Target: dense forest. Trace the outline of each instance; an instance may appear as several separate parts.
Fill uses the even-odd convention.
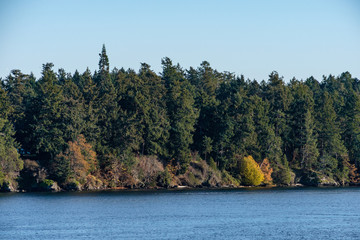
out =
[[[237,76],[229,72],[218,72],[205,61],[197,68],[184,69],[167,58],[162,59],[162,73],[156,74],[146,63],[142,63],[138,72],[131,69],[111,69],[104,45],[100,54],[99,69],[93,73],[88,69],[84,72],[67,73],[63,68],[55,72],[52,63],[44,64],[40,79],[15,69],[6,77],[1,79],[0,92],[0,186],[3,191],[69,190],[120,188],[149,188],[182,186],[201,187],[236,187],[244,185],[345,185],[358,183],[358,169],[360,165],[360,81],[347,72],[337,76],[324,76],[321,82],[311,77],[305,80],[292,79],[287,82],[276,72],[271,73],[267,81],[246,80],[243,76]]]

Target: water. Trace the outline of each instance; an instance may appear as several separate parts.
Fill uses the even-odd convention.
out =
[[[14,194],[0,194],[0,239],[158,239],[311,239],[360,239],[360,203],[360,188],[331,188],[327,189],[311,188],[298,189],[227,190],[179,191],[134,191],[79,193],[36,193]]]

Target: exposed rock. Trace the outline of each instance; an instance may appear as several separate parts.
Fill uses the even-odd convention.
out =
[[[0,186],[0,192],[16,192],[17,190],[17,185],[16,187],[13,183],[6,181],[1,185]]]
[[[320,179],[317,173],[312,171],[308,171],[310,172],[306,172],[302,173],[302,174],[299,179],[299,183],[300,183],[306,186],[318,186],[320,182]]]
[[[50,188],[50,191],[57,192],[61,191],[61,189],[57,183],[58,182],[52,182],[54,183],[50,186],[49,190]]]
[[[340,184],[332,178],[331,178],[327,176],[322,176],[320,179],[319,185],[322,186],[340,186]]]
[[[211,187],[221,187],[222,185],[221,177],[220,174],[217,174],[211,171],[210,170],[208,178],[203,184],[204,186]]]
[[[332,178],[326,175],[322,174],[318,172],[310,171],[306,172],[303,172],[297,179],[296,183],[299,183],[306,186],[340,186],[339,182],[336,181]]]
[[[158,177],[160,173],[164,172],[164,170],[165,170],[163,165],[156,156],[141,156],[134,159],[136,163],[135,163],[133,168],[132,169],[131,174],[136,182],[136,186],[141,188],[154,187],[156,186],[156,180]]]
[[[25,160],[24,161],[24,167],[22,171],[20,173],[20,181],[19,179],[20,190],[31,191],[51,191],[49,188],[52,183],[49,182],[45,184],[46,180],[47,174],[46,170],[39,165],[37,161],[27,159]]]
[[[61,191],[61,189],[57,183],[57,182],[54,181],[49,179],[46,179],[38,184],[37,185],[37,189],[38,191],[55,192]]]

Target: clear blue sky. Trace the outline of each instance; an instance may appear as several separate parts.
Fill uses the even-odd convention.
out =
[[[53,61],[56,70],[61,67],[72,74],[77,68],[81,73],[88,67],[93,71],[98,68],[98,54],[105,42],[110,62],[110,68],[119,67],[138,69],[141,62],[146,62],[157,72],[161,72],[161,58],[167,56],[184,68],[197,67],[204,60],[209,61],[212,67],[222,71],[230,71],[239,75],[244,74],[246,78],[260,80],[267,79],[270,72],[276,69],[287,81],[293,77],[304,79],[312,75],[320,81],[324,74],[338,75],[347,70],[355,77],[360,78],[360,1],[354,0],[255,0],[251,1],[229,0],[155,0],[101,1],[89,0],[35,1],[4,0],[0,2],[0,77],[6,77],[12,69],[19,69],[26,74],[32,72],[39,78],[41,74],[42,64]]]

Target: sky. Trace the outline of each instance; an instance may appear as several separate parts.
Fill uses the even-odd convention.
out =
[[[190,66],[197,68],[205,59],[215,69],[221,72],[228,71],[252,80],[267,80],[270,73],[276,70],[287,82],[294,77],[300,80],[312,76],[321,81],[323,76],[331,74],[337,76],[348,70],[355,77],[360,78],[360,1],[354,0],[246,0],[117,0],[61,0],[0,0],[0,77],[5,78],[12,69],[19,69],[24,73],[33,72],[37,78],[41,77],[42,64],[52,62],[56,71],[63,67],[67,72],[74,73],[76,69],[82,73],[88,66],[92,72],[98,69],[99,54],[104,43],[109,57],[110,67],[139,69],[142,62],[149,64],[156,73],[162,72],[161,59],[167,57],[187,70]]]

